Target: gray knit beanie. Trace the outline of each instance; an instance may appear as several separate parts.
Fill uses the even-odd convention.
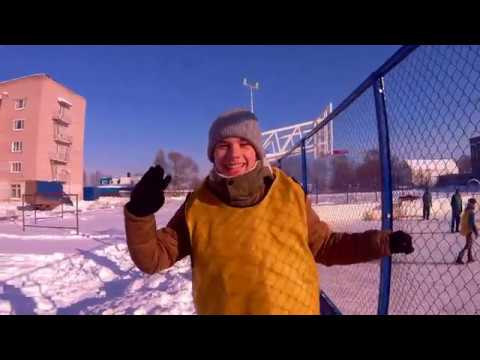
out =
[[[212,124],[209,131],[208,157],[213,164],[214,160],[214,149],[216,144],[223,139],[227,137],[239,137],[248,141],[255,149],[257,156],[257,160],[263,160],[265,155],[262,143],[262,137],[256,116],[250,111],[242,109],[238,109],[221,114]]]

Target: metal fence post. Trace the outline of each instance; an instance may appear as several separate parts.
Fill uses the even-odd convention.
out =
[[[22,227],[24,233],[25,231],[25,194],[22,194]]]
[[[35,192],[34,199],[34,223],[37,224],[37,197]]]
[[[382,212],[382,230],[392,230],[393,226],[393,210],[392,187],[391,165],[390,148],[388,126],[388,122],[385,101],[384,79],[380,76],[375,76],[375,81],[373,87],[375,103],[377,122],[379,141],[379,145],[380,167],[382,179],[382,196],[381,200]],[[378,315],[384,315],[388,314],[390,291],[391,269],[391,257],[384,257],[381,261],[379,294],[378,305]]]
[[[308,186],[307,167],[306,151],[305,146],[305,139],[302,139],[301,144],[302,167],[302,177],[303,187],[306,194],[308,194]]]
[[[78,194],[75,195],[76,201],[76,207],[75,211],[76,215],[76,233],[78,236],[79,232],[79,224],[78,207]]]

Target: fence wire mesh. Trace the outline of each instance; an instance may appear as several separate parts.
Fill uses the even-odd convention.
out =
[[[479,196],[474,178],[478,178],[479,168],[472,168],[472,140],[480,134],[480,46],[421,46],[385,77],[385,89],[390,131],[390,143],[392,158],[401,162],[411,173],[401,174],[398,169],[393,169],[394,186],[398,191],[394,191],[394,203],[398,204],[399,211],[394,220],[394,230],[404,230],[412,235],[416,252],[408,257],[395,255],[393,259],[390,302],[390,314],[480,314],[480,266],[478,262],[456,264],[457,255],[465,245],[465,237],[458,232],[458,225],[451,222],[455,212],[461,217],[469,198]],[[462,211],[457,211],[457,200],[452,208],[452,196],[456,188],[460,191]],[[407,179],[406,189],[401,189],[398,179]],[[473,253],[478,252],[478,242],[474,242]],[[431,204],[428,195],[424,196],[427,188],[431,194]]]
[[[334,119],[334,136],[335,148],[343,150],[338,155],[324,154],[316,157],[312,154],[307,154],[307,164],[308,174],[307,179],[309,197],[316,212],[321,220],[327,223],[334,232],[360,232],[381,228],[380,215],[380,203],[381,199],[380,186],[381,180],[378,159],[378,136],[377,132],[374,100],[372,91],[366,91],[345,111]],[[379,261],[343,266],[319,266],[321,287],[342,313],[351,314],[376,314],[378,304],[379,274]],[[300,157],[292,157],[282,160],[282,169],[302,182]]]
[[[393,207],[393,230],[403,230],[412,235],[415,252],[410,255],[393,255],[391,268],[389,314],[480,314],[480,264],[475,257],[479,254],[479,241],[473,240],[473,259],[466,253],[462,264],[457,263],[460,251],[466,246],[466,237],[458,231],[469,198],[480,198],[480,46],[418,46],[385,71],[381,70],[370,78],[369,86],[333,118],[333,154],[324,154],[315,158],[307,153],[307,180],[309,196],[317,213],[336,232],[361,232],[382,227],[382,180],[388,175],[381,172],[377,118],[373,92],[373,83],[378,73],[383,77],[389,138]],[[320,267],[322,289],[344,314],[375,314],[379,300],[380,260],[368,263],[345,266]],[[291,156],[281,159],[282,168],[300,181],[304,179],[301,156]],[[460,196],[452,197],[457,188]]]

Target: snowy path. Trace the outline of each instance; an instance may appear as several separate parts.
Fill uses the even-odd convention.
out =
[[[122,208],[118,206],[114,208],[94,210],[81,215],[81,232],[79,236],[70,234],[70,230],[28,228],[24,234],[21,229],[21,222],[0,222],[0,314],[190,314],[194,312],[191,296],[191,275],[189,259],[185,259],[166,271],[150,276],[142,273],[135,268],[129,256],[125,243],[125,235]],[[157,226],[164,225],[182,202],[170,200],[157,215]],[[49,219],[42,222],[56,223],[60,220]]]

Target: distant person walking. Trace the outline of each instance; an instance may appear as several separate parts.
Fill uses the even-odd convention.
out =
[[[451,203],[452,214],[451,227],[451,231],[452,233],[457,232],[459,232],[460,221],[460,217],[463,209],[462,206],[462,200],[461,195],[459,189],[456,189],[456,190],[453,196],[452,194]]]
[[[472,198],[468,200],[467,206],[461,218],[460,233],[466,237],[466,244],[464,248],[460,252],[456,260],[456,264],[463,264],[463,257],[465,252],[468,251],[468,255],[467,260],[469,263],[475,261],[472,254],[473,234],[475,234],[476,239],[478,236],[478,231],[475,222],[474,209],[475,211],[476,199]]]
[[[422,197],[423,205],[423,220],[429,220],[431,207],[432,207],[432,197],[428,187],[427,187]]]

